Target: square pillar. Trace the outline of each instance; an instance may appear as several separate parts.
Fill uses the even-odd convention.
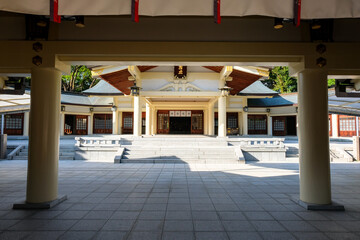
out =
[[[248,112],[243,111],[245,112],[242,113],[243,129],[242,134],[243,136],[247,136],[248,134]]]
[[[152,110],[152,122],[151,120],[152,124],[152,128],[151,126],[152,133],[153,135],[157,134],[157,111],[155,107],[153,107]]]
[[[29,120],[30,116],[29,112],[25,112],[24,115],[24,121],[23,132],[23,136],[29,136]]]
[[[339,127],[338,123],[339,115],[337,114],[332,114],[332,127],[331,125],[332,129],[332,137],[339,137]]]
[[[323,205],[328,205],[332,204],[331,193],[330,164],[329,147],[329,134],[328,111],[328,100],[327,73],[322,70],[305,70],[300,72],[298,78],[299,100],[299,111],[298,116],[299,130],[300,174],[300,200],[306,204]]]
[[[2,119],[1,124],[1,134],[4,134],[5,126],[5,116],[3,113],[1,116]]]
[[[65,116],[64,112],[60,112],[60,126],[59,130],[60,132],[60,136],[64,136],[64,128],[65,120]]]
[[[151,136],[151,124],[152,120],[151,111],[151,107],[149,103],[146,103],[146,127],[145,125],[146,131],[145,129],[145,134],[149,136],[150,134]]]
[[[208,109],[204,109],[206,110],[203,110],[203,120],[204,118],[203,125],[203,133],[204,135],[208,135],[208,130],[209,132],[208,125],[208,121],[209,123],[208,117],[209,119]]]
[[[122,134],[122,127],[123,121],[122,112],[120,111],[118,115],[119,117],[119,129],[118,133],[121,134]]]
[[[133,134],[135,136],[141,136],[141,123],[142,119],[141,102],[141,97],[139,96],[134,96],[134,117]]]
[[[112,134],[117,135],[118,133],[118,115],[117,108],[115,107],[113,107],[112,112]]]
[[[88,135],[92,135],[93,133],[93,122],[92,124],[93,118],[93,114],[91,113],[92,114],[88,116]]]
[[[226,96],[220,96],[218,100],[218,137],[226,137],[226,132],[227,134],[226,128],[227,130],[226,121]]]
[[[268,115],[267,113],[267,126],[268,124],[267,129],[267,134],[268,136],[272,136],[272,118],[269,113]]]
[[[214,136],[214,103],[210,104],[210,105],[208,109],[208,125],[209,131],[208,129],[208,134],[212,136],[213,134]]]

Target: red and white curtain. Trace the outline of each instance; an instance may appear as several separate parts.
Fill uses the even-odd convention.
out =
[[[244,16],[255,15],[285,18],[294,18],[294,0],[221,0],[220,16]],[[139,0],[139,15],[148,16],[214,16],[214,0]],[[58,12],[59,15],[131,15],[131,0],[58,0],[59,7]],[[336,18],[360,18],[360,0],[302,0],[301,15],[301,19]],[[0,0],[0,10],[22,13],[44,15],[50,15],[50,0]]]

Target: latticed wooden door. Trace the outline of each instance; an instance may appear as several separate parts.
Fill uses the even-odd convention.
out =
[[[276,116],[278,117],[273,117],[273,124],[272,122],[273,128],[273,135],[276,136],[285,136],[286,134],[286,117],[284,116]]]
[[[75,131],[77,135],[87,135],[88,129],[88,116],[84,115],[76,115],[76,122]]]
[[[122,115],[123,117],[122,122],[123,120],[122,127],[122,133],[125,134],[132,134],[133,132],[133,112],[123,112]]]
[[[265,135],[267,134],[267,116],[265,115],[248,115],[248,134],[252,134]]]
[[[197,111],[193,110],[192,112],[191,119],[191,133],[194,134],[203,134],[203,111]]]
[[[169,132],[169,111],[167,110],[159,110],[157,116],[157,133],[160,134],[168,134]]]

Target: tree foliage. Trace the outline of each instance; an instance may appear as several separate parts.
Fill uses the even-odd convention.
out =
[[[71,66],[71,74],[69,75],[63,75],[62,78],[62,90],[68,92],[81,92],[94,86],[98,83],[98,79],[92,77],[92,74],[90,69],[83,65],[74,65],[76,66]]]
[[[279,92],[280,93],[285,93],[296,92],[297,90],[297,80],[296,78],[289,75],[289,71],[288,67],[274,67],[269,73],[269,78],[263,81],[264,85],[275,91]]]
[[[336,87],[335,86],[335,81],[337,80],[333,79],[328,79],[328,88]]]

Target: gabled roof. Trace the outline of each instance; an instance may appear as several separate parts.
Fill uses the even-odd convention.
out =
[[[131,75],[128,70],[128,69],[118,71],[101,75],[100,76],[101,78],[126,95],[130,95],[130,87],[133,86],[133,82],[128,80],[128,79]],[[157,66],[138,66],[139,70],[143,72],[151,69]]]
[[[248,72],[240,71],[234,68],[232,72],[229,76],[233,78],[232,81],[227,81],[227,86],[231,87],[233,89],[229,92],[233,95],[237,94],[262,77],[261,75],[253,74]],[[204,67],[214,71],[220,73],[223,68],[223,66],[206,66]]]
[[[256,81],[249,86],[238,93],[238,95],[249,96],[271,96],[278,95],[278,92],[272,90],[267,87],[260,81]]]
[[[91,95],[108,96],[113,96],[124,95],[123,93],[116,88],[114,87],[110,84],[103,80],[100,80],[95,86],[91,88],[84,91],[83,90],[83,94],[87,95]]]
[[[81,94],[71,93],[67,93],[63,92],[61,95],[61,103],[64,104],[76,105],[87,106],[111,106],[113,102],[113,98],[111,97],[89,97]]]
[[[249,99],[248,100],[248,107],[265,107],[263,108],[270,107],[277,107],[292,106],[297,105],[297,94],[293,94],[293,95],[280,96],[276,96],[272,98]]]

